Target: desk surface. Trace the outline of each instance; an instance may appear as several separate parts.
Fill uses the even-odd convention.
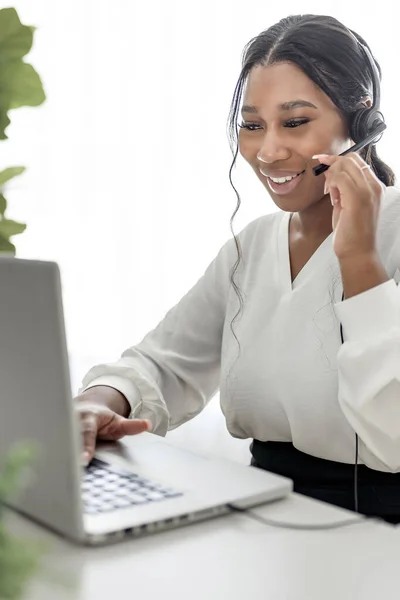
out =
[[[141,597],[151,600],[169,599],[180,600],[239,600],[257,598],[276,600],[398,600],[400,585],[399,569],[400,529],[396,526],[364,519],[341,528],[321,531],[292,530],[262,524],[242,514],[234,514],[170,531],[101,548],[81,548],[69,543],[11,512],[7,515],[9,527],[16,535],[46,541],[47,549],[43,563],[48,575],[57,577],[61,572],[69,581],[69,588],[62,588],[48,580],[39,579],[33,582],[24,600],[96,600],[110,598],[125,600]],[[354,514],[296,494],[285,499],[257,508],[256,513],[266,518],[284,522],[321,524],[335,521],[354,520]]]
[[[46,545],[43,563],[46,579],[39,578],[32,583],[23,600],[129,600],[140,598],[153,600],[254,600],[399,600],[400,572],[398,568],[400,548],[400,527],[360,518],[358,523],[336,529],[307,531],[269,526],[237,513],[170,531],[101,548],[81,548],[39,527],[10,511],[7,515],[9,527],[18,537],[43,541]],[[195,423],[189,423],[168,434],[168,442],[202,453],[208,448],[221,455],[249,464],[248,440],[233,440],[229,436],[218,412],[210,422],[205,414]],[[355,519],[355,514],[293,493],[286,499],[256,508],[253,512],[267,519],[294,524],[322,524]],[[61,587],[51,581],[61,577],[69,582],[68,587]],[[208,442],[202,447],[198,442],[204,438]]]

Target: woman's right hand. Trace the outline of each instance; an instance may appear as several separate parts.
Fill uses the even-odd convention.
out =
[[[82,460],[85,466],[93,459],[97,439],[112,441],[118,440],[127,435],[133,435],[151,430],[152,424],[147,420],[125,418],[130,414],[130,406],[125,397],[116,389],[106,386],[95,386],[78,395],[74,400],[75,408],[79,415],[83,442],[83,453]]]

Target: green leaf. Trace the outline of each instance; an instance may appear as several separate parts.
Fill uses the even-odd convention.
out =
[[[0,194],[0,216],[4,216],[5,212],[7,208],[7,201],[3,194]]]
[[[33,32],[31,27],[22,25],[16,10],[13,8],[5,8],[0,10],[0,62],[4,62],[15,59],[22,59],[31,49],[33,41]]]
[[[16,253],[16,247],[7,239],[1,235],[0,236],[0,253],[11,253],[15,255]]]
[[[8,534],[4,534],[0,540],[0,597],[9,600],[18,600],[24,592],[29,579],[33,576],[39,565],[40,561],[39,556],[40,552],[40,548],[32,542],[14,539]]]
[[[23,106],[37,106],[43,103],[46,98],[40,77],[33,67],[29,64],[16,60],[0,63],[0,106],[4,109],[14,109]]]
[[[23,173],[26,169],[26,167],[22,166],[17,166],[15,167],[10,167],[0,172],[0,186],[2,186],[7,182],[13,178]]]
[[[18,491],[19,484],[25,471],[37,457],[38,453],[38,449],[33,442],[24,441],[26,442],[20,442],[11,448],[6,456],[6,459],[2,461],[0,473],[0,500],[5,500],[9,499],[10,495]]]
[[[39,564],[39,559],[42,547],[27,540],[16,540],[6,530],[3,521],[0,521],[0,597],[9,600],[16,600],[21,597],[29,578],[33,575]],[[37,455],[34,443],[24,442],[14,446],[7,455],[0,471],[0,499],[7,501],[23,487],[24,483],[23,479],[24,473]]]
[[[7,111],[24,106],[38,106],[44,102],[46,98],[41,79],[33,67],[22,60],[25,55],[29,52],[32,46],[35,27],[22,25],[15,8],[0,9],[0,140],[9,139],[5,132],[10,122]]]
[[[6,219],[2,219],[0,222],[0,235],[7,239],[12,236],[17,235],[23,233],[26,229],[26,225],[15,221]]]
[[[3,140],[8,139],[7,135],[5,134],[5,130],[8,126],[10,124],[10,120],[7,114],[7,108],[4,108],[0,106],[0,140]]]

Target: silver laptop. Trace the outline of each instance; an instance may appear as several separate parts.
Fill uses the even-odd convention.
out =
[[[1,391],[0,434],[0,460],[19,441],[31,440],[36,444],[38,451],[32,466],[33,477],[10,506],[44,526],[82,544],[98,544],[175,527],[229,512],[231,506],[245,508],[284,497],[293,490],[292,481],[256,468],[222,459],[208,458],[176,447],[157,435],[144,433],[126,438],[120,442],[99,444],[93,462],[87,467],[82,467],[80,458],[82,449],[78,418],[73,406],[63,311],[59,266],[53,262],[26,260],[10,257],[0,257],[0,379]]]

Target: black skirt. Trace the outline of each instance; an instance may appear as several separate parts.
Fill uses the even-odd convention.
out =
[[[254,439],[250,447],[252,455],[251,465],[292,479],[294,483],[294,491],[301,494],[350,510],[355,510],[354,477],[354,465],[331,461],[311,456],[298,450],[290,442],[262,442]],[[378,471],[359,464],[357,468],[358,492],[358,512],[370,517],[379,517],[390,523],[400,523],[400,473],[390,473]]]

